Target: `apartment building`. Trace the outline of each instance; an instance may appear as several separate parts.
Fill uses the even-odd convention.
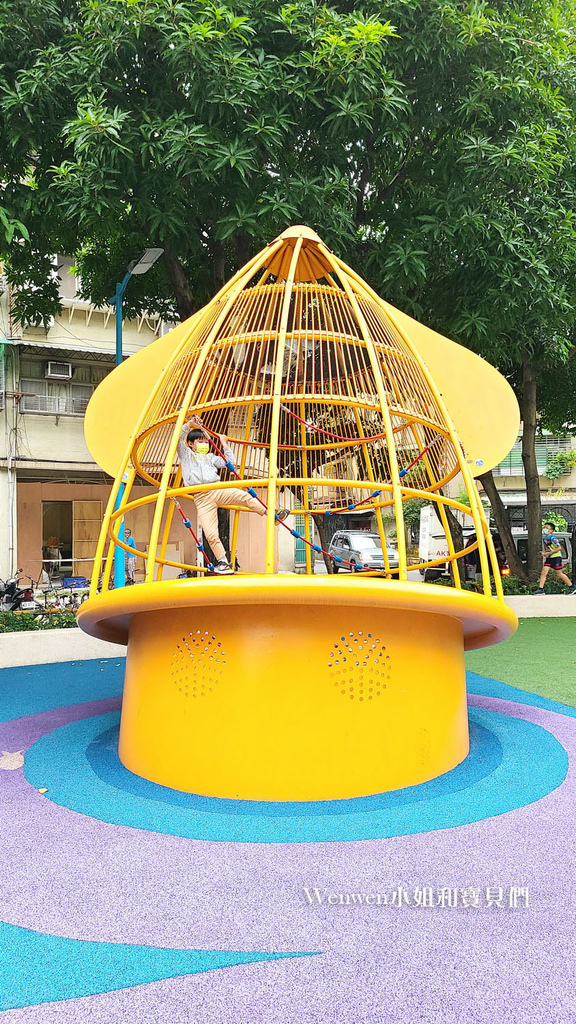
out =
[[[541,497],[543,516],[548,513],[558,513],[565,518],[570,530],[576,525],[576,468],[570,468],[571,460],[576,461],[576,455],[570,456],[571,452],[576,451],[576,439],[572,437],[561,437],[545,432],[536,440],[536,458],[540,480]],[[508,510],[512,527],[526,529],[526,489],[521,451],[521,438],[518,438],[505,460],[493,470],[495,481],[503,501]],[[562,460],[566,464],[566,471],[552,479],[546,473],[556,463],[555,473]],[[557,455],[566,457],[558,460]]]
[[[20,568],[35,580],[43,567],[58,570],[61,576],[91,576],[95,547],[111,482],[92,459],[84,439],[83,416],[92,392],[115,365],[115,312],[113,307],[97,308],[78,297],[78,285],[69,259],[57,258],[62,312],[43,329],[17,323],[13,318],[10,288],[0,273],[0,578],[4,579]],[[123,324],[123,352],[128,358],[168,329],[156,317],[146,316]],[[190,536],[176,522],[169,543],[169,555],[195,562]],[[146,549],[151,511],[145,507],[126,521],[138,543]]]

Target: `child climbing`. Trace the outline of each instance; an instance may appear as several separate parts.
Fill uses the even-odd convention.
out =
[[[200,420],[194,416],[183,426],[176,451],[181,464],[183,485],[187,487],[196,485],[217,483],[220,479],[218,471],[229,467],[227,463],[234,464],[234,455],[228,444],[228,438],[223,434],[219,435],[220,444],[225,458],[209,453],[209,439],[203,428]],[[266,506],[255,497],[240,488],[217,488],[202,492],[197,492],[192,495],[197,511],[199,523],[212,550],[217,561],[214,566],[214,573],[221,575],[232,574],[234,569],[227,559],[225,550],[219,536],[217,511],[219,507],[232,504],[241,506],[264,517],[267,512]],[[276,513],[276,521],[284,521],[289,514],[289,509]]]

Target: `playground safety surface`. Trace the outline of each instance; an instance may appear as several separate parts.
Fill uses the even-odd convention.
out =
[[[576,845],[574,841],[576,710],[533,693],[469,672],[471,752],[464,764],[429,784],[364,799],[292,804],[216,800],[178,793],[138,779],[120,765],[115,748],[124,664],[120,658],[4,669],[0,674],[0,770],[0,842],[2,869],[0,1007],[7,1022],[47,1022],[249,1024],[362,1024],[370,1022],[550,1022],[571,1020]]]

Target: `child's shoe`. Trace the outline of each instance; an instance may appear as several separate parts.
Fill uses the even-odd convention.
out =
[[[217,562],[214,566],[214,573],[220,575],[224,575],[233,574],[234,570],[231,564],[227,560],[223,559]]]

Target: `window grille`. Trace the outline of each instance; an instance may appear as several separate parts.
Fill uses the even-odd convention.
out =
[[[543,475],[548,462],[549,458],[559,452],[570,451],[571,447],[571,439],[567,437],[560,437],[548,436],[536,440],[535,447],[536,461],[539,475]],[[505,460],[493,469],[494,476],[524,476],[524,469],[521,452],[521,439],[518,439]]]
[[[72,384],[56,384],[45,381],[21,379],[21,386],[22,396],[20,404],[21,413],[32,413],[50,415],[83,416],[94,388],[88,385]]]

